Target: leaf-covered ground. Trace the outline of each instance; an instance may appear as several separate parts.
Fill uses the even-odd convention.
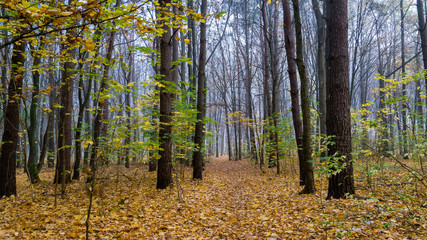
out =
[[[181,171],[179,166],[175,167],[175,187],[163,191],[155,189],[156,175],[148,172],[145,166],[131,168],[113,167],[104,168],[99,176],[90,225],[90,239],[332,239],[336,238],[361,239],[427,239],[427,211],[422,202],[425,195],[415,199],[408,194],[416,195],[412,184],[387,187],[376,187],[376,195],[372,195],[373,188],[363,187],[357,189],[358,195],[371,196],[369,200],[352,199],[326,201],[326,182],[317,182],[317,195],[297,195],[301,189],[297,183],[297,174],[295,169],[290,169],[281,175],[275,174],[275,169],[268,169],[264,173],[247,161],[230,162],[225,158],[211,159],[207,165],[203,181],[191,181],[191,169],[187,168]],[[18,179],[18,196],[0,199],[0,239],[81,239],[85,237],[85,224],[89,195],[83,179],[74,182],[67,187],[65,198],[58,197],[58,205],[54,209],[54,187],[51,183],[53,171],[46,171],[41,174],[42,179],[50,180],[31,186],[28,182],[26,176],[20,172]],[[407,193],[408,198],[397,197]],[[356,182],[361,187],[364,182]]]

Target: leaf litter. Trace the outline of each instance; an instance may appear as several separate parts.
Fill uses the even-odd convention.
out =
[[[262,171],[248,161],[230,161],[225,157],[212,159],[207,165],[203,180],[191,180],[191,167],[174,166],[174,186],[166,190],[156,190],[156,173],[147,171],[146,166],[142,165],[127,169],[120,167],[105,167],[101,169],[94,191],[94,202],[90,225],[90,239],[301,239],[427,239],[426,207],[396,196],[396,189],[386,188],[374,195],[366,188],[357,189],[358,194],[372,197],[368,200],[352,199],[326,201],[327,181],[323,179],[316,181],[317,191],[315,195],[299,195],[298,176],[295,169],[290,169],[278,176],[273,168]],[[41,173],[41,178],[49,180],[30,186],[25,174],[19,173],[17,178],[18,196],[0,199],[0,239],[85,239],[85,225],[89,196],[84,177],[68,185],[65,198],[58,197],[58,206],[54,208],[54,186],[51,182],[53,171],[47,170]],[[405,187],[398,185],[399,192]]]

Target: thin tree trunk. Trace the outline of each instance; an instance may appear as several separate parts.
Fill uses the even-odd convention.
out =
[[[304,164],[303,139],[303,130],[299,107],[299,100],[298,87],[296,59],[295,46],[295,38],[292,31],[292,20],[290,15],[290,6],[288,0],[282,0],[284,12],[289,14],[284,14],[284,22],[285,44],[286,54],[288,67],[288,71],[290,82],[291,106],[292,117],[297,145],[298,149],[298,153],[300,173],[300,184],[301,186],[305,185],[304,172]]]
[[[297,55],[296,64],[297,64],[300,77],[301,85],[301,106],[303,118],[303,149],[304,161],[302,165],[304,170],[301,172],[305,175],[303,176],[304,182],[304,188],[301,193],[306,194],[310,194],[315,192],[314,178],[313,169],[311,145],[311,137],[310,114],[310,102],[308,93],[309,91],[309,83],[306,72],[305,67],[303,56],[303,41],[302,36],[301,23],[298,0],[293,0],[294,12],[295,23],[296,41],[296,47]]]
[[[206,48],[206,22],[202,22],[200,26],[200,46],[199,65],[198,80],[197,103],[197,121],[195,131],[195,136],[194,140],[197,150],[194,152],[193,157],[192,166],[193,164],[193,179],[202,179],[202,170],[203,152],[204,130],[204,119],[205,97],[205,82]],[[207,7],[207,0],[202,0],[201,10],[201,14],[206,17]]]
[[[37,110],[39,102],[40,74],[38,70],[39,66],[41,62],[41,56],[35,49],[33,52],[33,67],[34,71],[32,75],[33,75],[33,83],[32,96],[30,108],[30,124],[28,128],[29,153],[29,159],[28,157],[27,167],[31,183],[36,183],[40,181],[40,180],[37,168],[38,159],[39,155],[38,137],[38,133],[39,128],[38,123],[38,115]]]
[[[85,96],[82,96],[83,88],[83,76],[80,76],[79,81],[78,97],[79,99],[79,109],[78,116],[75,133],[75,159],[73,171],[73,175],[72,179],[79,179],[81,170],[80,168],[82,155],[81,141],[81,137],[83,122],[84,113],[87,108],[88,103],[89,103],[92,85],[93,79],[93,77],[89,77],[87,89]],[[94,73],[94,71],[91,72]]]
[[[402,67],[401,72],[402,70],[402,76],[403,78],[406,72],[405,53],[405,44],[404,19],[405,15],[404,14],[403,4],[403,0],[401,0],[400,3],[400,8],[401,20],[400,24],[401,28],[401,51]],[[407,105],[406,100],[402,105],[402,128],[403,134],[402,138],[403,142],[403,155],[404,159],[408,159],[408,143],[407,135],[408,137],[407,124],[407,116],[406,112],[407,108]],[[406,96],[406,84],[402,84],[402,93],[401,97]]]
[[[317,74],[318,88],[319,116],[320,138],[322,143],[326,134],[326,77],[325,46],[326,28],[326,24],[325,19],[323,15],[320,10],[320,6],[318,0],[312,0],[313,7],[315,14],[317,26]],[[322,157],[326,157],[326,152],[322,152]]]
[[[423,59],[423,66],[425,72],[427,69],[427,35],[426,22],[425,18],[423,0],[417,0],[417,6],[419,31],[421,39],[421,47]],[[427,115],[426,113],[424,120],[425,128],[425,132],[427,136]],[[425,76],[425,89],[427,89],[427,73]],[[425,105],[427,109],[427,98],[425,98]]]

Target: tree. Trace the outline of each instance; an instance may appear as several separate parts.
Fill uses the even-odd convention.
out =
[[[280,172],[280,159],[279,140],[278,129],[277,129],[279,118],[279,103],[280,67],[279,65],[280,61],[279,51],[278,30],[278,4],[274,4],[273,23],[271,28],[269,30],[268,25],[266,7],[267,2],[264,1],[261,7],[265,38],[268,44],[269,53],[270,57],[270,67],[272,79],[271,111],[270,126],[273,127],[273,131],[270,131],[270,139],[272,142],[272,149],[269,155],[269,167],[276,166],[278,175]]]
[[[296,45],[297,57],[296,62],[298,69],[300,78],[301,86],[301,107],[303,119],[303,163],[302,165],[303,169],[301,172],[304,184],[304,188],[301,193],[306,194],[310,194],[315,192],[313,169],[311,145],[310,107],[309,92],[309,84],[303,57],[303,39],[302,35],[300,13],[298,0],[293,0],[294,12],[295,25],[296,39]]]
[[[405,15],[403,7],[403,0],[401,0],[400,3],[400,18],[401,16],[400,22],[401,44],[401,57],[402,67],[401,69],[403,78],[406,73],[405,50],[405,31],[404,33],[405,24],[404,26]],[[405,159],[408,159],[408,142],[407,135],[408,137],[407,124],[407,104],[406,100],[402,102],[402,128],[403,134],[402,138],[403,144],[403,155]],[[406,97],[406,84],[402,84],[402,97]]]
[[[197,121],[195,131],[195,135],[194,140],[196,148],[197,148],[193,155],[193,179],[202,179],[202,173],[203,151],[204,132],[205,96],[205,82],[206,77],[205,73],[206,61],[206,19],[201,23],[200,30],[200,46],[199,63],[198,80],[197,103]],[[205,18],[207,9],[207,0],[202,0],[201,13]]]
[[[421,47],[423,59],[423,66],[425,72],[427,69],[427,35],[426,22],[424,12],[424,5],[423,0],[417,0],[417,4],[418,22],[419,32],[421,40]],[[427,130],[427,115],[424,121],[425,125],[426,123],[425,130],[426,132]],[[426,74],[425,81],[425,85],[427,89],[427,76]],[[426,107],[427,105],[427,97],[426,100]]]
[[[172,98],[171,87],[173,86],[171,76],[172,59],[171,56],[171,32],[167,20],[162,20],[161,22],[163,33],[160,39],[160,72],[161,76],[160,83],[161,81],[160,94],[160,104],[159,108],[160,112],[160,127],[159,134],[160,148],[159,152],[160,158],[158,161],[157,180],[157,189],[166,189],[171,184],[172,180],[171,163],[172,165],[172,142],[171,138],[172,130],[171,122],[172,112]],[[160,13],[162,19],[167,17],[170,11],[170,0],[160,0]]]
[[[326,114],[326,77],[325,40],[326,24],[324,16],[320,10],[320,5],[318,0],[312,0],[313,9],[315,13],[317,28],[317,80],[318,84],[319,120],[320,134],[323,138],[326,134],[326,118],[325,120]]]
[[[65,191],[65,185],[71,181],[70,173],[71,169],[71,157],[72,135],[72,123],[73,101],[73,89],[75,74],[75,64],[73,61],[76,55],[77,48],[71,44],[76,41],[76,33],[74,29],[65,31],[66,40],[64,44],[62,44],[62,51],[65,52],[61,81],[60,94],[60,101],[61,107],[59,113],[59,119],[57,143],[58,147],[57,161],[55,173],[54,183],[58,184],[62,183],[62,195]]]
[[[337,170],[329,178],[329,182],[327,199],[336,198],[345,198],[349,194],[355,194],[354,180],[353,175],[353,166],[351,154],[352,149],[351,134],[350,111],[349,82],[348,30],[348,5],[347,0],[327,0],[327,37],[326,41],[327,51],[327,111],[326,118],[327,134],[332,137],[333,144],[328,144],[328,156],[330,156],[329,167]]]
[[[39,127],[37,110],[39,102],[40,74],[40,66],[42,58],[41,54],[34,48],[32,52],[33,58],[33,65],[34,71],[32,75],[33,79],[33,86],[31,99],[30,110],[30,123],[28,127],[29,154],[27,167],[29,176],[31,183],[35,183],[41,181],[38,175],[38,171],[37,167],[39,151],[38,150],[38,140],[37,134]]]
[[[295,47],[295,37],[292,31],[292,19],[290,13],[290,6],[288,0],[282,0],[284,15],[284,23],[285,45],[288,68],[288,71],[290,83],[291,105],[292,117],[294,128],[296,142],[298,149],[299,166],[300,170],[300,186],[305,185],[303,176],[304,164],[303,139],[303,130],[299,106],[299,101],[298,86],[296,58]]]
[[[244,27],[245,45],[244,59],[245,65],[245,71],[246,78],[244,82],[245,91],[246,99],[246,116],[249,120],[248,127],[248,139],[249,149],[251,156],[251,158],[258,162],[256,146],[254,127],[254,121],[252,93],[252,83],[253,79],[252,70],[252,65],[250,53],[251,43],[249,40],[250,36],[249,32],[250,26],[250,22],[249,17],[250,19],[248,8],[249,3],[250,2],[246,1],[244,9],[244,17],[245,23]]]
[[[20,112],[20,105],[22,94],[22,89],[24,74],[24,65],[26,60],[25,49],[26,44],[23,40],[19,42],[14,43],[12,53],[12,73],[8,88],[8,99],[5,112],[4,125],[4,130],[2,138],[0,161],[0,197],[7,196],[16,195],[16,167],[17,147],[19,139],[18,135],[20,127],[20,120],[19,116]]]
[[[82,73],[79,77],[78,88],[78,99],[79,105],[78,103],[79,108],[78,112],[76,128],[75,133],[75,159],[73,171],[73,175],[72,179],[79,179],[81,171],[81,160],[82,156],[81,151],[82,151],[81,140],[83,121],[83,117],[84,113],[87,109],[87,106],[89,102],[93,79],[94,74],[94,70],[91,70],[92,76],[88,80],[87,88],[86,93],[84,93],[83,84],[84,83]],[[83,67],[81,63],[80,68]]]

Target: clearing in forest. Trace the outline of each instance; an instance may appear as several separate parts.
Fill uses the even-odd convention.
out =
[[[90,239],[299,239],[322,239],[337,238],[360,239],[424,239],[427,235],[426,208],[409,199],[397,198],[393,191],[399,190],[400,194],[404,194],[406,185],[388,187],[388,192],[377,189],[377,193],[368,200],[351,199],[326,201],[326,181],[316,181],[318,192],[314,195],[297,195],[301,188],[297,183],[298,176],[295,169],[290,169],[281,175],[277,175],[274,169],[266,169],[264,173],[259,168],[244,160],[231,162],[223,157],[213,159],[208,163],[202,181],[191,181],[191,169],[175,166],[174,187],[166,190],[155,190],[156,178],[155,172],[149,173],[144,165],[127,169],[115,166],[101,169],[95,190],[94,206],[91,217]],[[65,198],[58,197],[58,207],[54,209],[54,186],[50,183],[54,172],[48,171],[41,174],[42,179],[50,180],[31,186],[23,173],[18,174],[18,196],[0,199],[0,239],[83,239],[85,235],[85,223],[89,199],[83,178],[68,185]],[[358,195],[368,196],[372,189],[362,186],[362,182],[356,182]]]

